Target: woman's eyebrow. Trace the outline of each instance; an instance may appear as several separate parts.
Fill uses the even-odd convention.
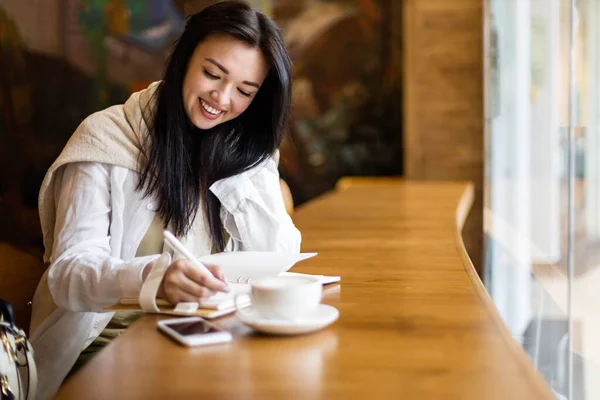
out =
[[[206,62],[207,61],[213,64],[220,69],[223,73],[228,74],[229,74],[229,70],[226,68],[221,64],[215,60],[211,58],[206,58]],[[244,84],[258,88],[261,86],[257,83],[249,81],[243,81]]]
[[[221,64],[215,60],[211,58],[206,58],[206,62],[207,61],[213,64],[219,68],[220,70],[226,74],[229,74],[229,70],[227,69]]]

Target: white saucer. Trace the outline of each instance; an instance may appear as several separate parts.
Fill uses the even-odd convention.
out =
[[[280,335],[293,335],[309,333],[322,329],[331,324],[339,318],[339,312],[335,307],[328,305],[320,304],[316,311],[312,314],[301,319],[292,321],[284,320],[266,319],[259,316],[256,312],[251,309],[238,310],[236,314],[242,322],[256,330],[264,333]]]

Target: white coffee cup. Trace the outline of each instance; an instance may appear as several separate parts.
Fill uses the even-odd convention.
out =
[[[263,277],[253,279],[250,284],[251,289],[250,294],[252,309],[261,317],[267,319],[274,319],[295,320],[309,315],[316,310],[320,303],[322,294],[322,283],[315,277],[305,276],[275,276],[271,277]]]

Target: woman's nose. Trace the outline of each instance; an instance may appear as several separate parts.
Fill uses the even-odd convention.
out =
[[[212,91],[211,95],[211,99],[214,101],[217,106],[223,109],[227,109],[227,108],[229,104],[229,90],[226,88],[224,88],[220,90],[216,90]]]

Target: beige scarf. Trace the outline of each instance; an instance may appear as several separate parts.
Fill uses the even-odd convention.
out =
[[[54,192],[55,173],[60,167],[73,162],[95,162],[109,164],[126,168],[138,172],[142,169],[139,164],[140,156],[146,139],[148,115],[152,110],[156,90],[160,82],[154,82],[148,88],[134,94],[122,105],[116,105],[99,112],[93,114],[84,120],[76,130],[59,156],[49,169],[42,183],[39,194],[39,211],[45,249],[44,262],[51,262],[54,240],[55,210]],[[195,254],[209,254],[211,247],[208,231],[202,212],[198,212],[194,223],[194,227],[183,241],[186,246]]]

